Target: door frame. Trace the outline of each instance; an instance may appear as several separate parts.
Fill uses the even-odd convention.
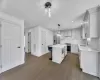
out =
[[[28,32],[28,53],[31,53],[31,32]],[[29,48],[30,48],[30,51]],[[30,36],[30,37],[29,37]],[[29,38],[30,38],[30,39]],[[30,42],[29,41],[30,41]]]
[[[20,26],[20,37],[21,41],[20,45],[21,49],[21,60],[17,63],[19,64],[14,65],[12,68],[16,67],[17,66],[25,63],[25,58],[24,45],[24,20],[21,20],[19,24],[11,21],[5,20],[2,19],[1,22],[2,25],[2,22],[6,22],[11,24],[18,25],[19,28]],[[2,44],[2,35],[3,37],[2,33],[2,29],[3,25],[1,28],[1,34],[0,32],[1,37],[0,35],[1,39],[1,46]],[[4,67],[2,65],[2,48],[1,50],[1,67]],[[3,68],[2,68],[1,73],[7,71],[8,69],[7,70],[3,70]],[[11,69],[11,68],[10,67],[10,69]]]
[[[46,31],[42,30],[41,33],[41,50],[42,54],[45,54],[46,53]],[[43,49],[44,46],[45,49]],[[44,38],[45,36],[45,40]],[[45,42],[43,42],[44,40]],[[43,38],[43,36],[44,36],[44,37]]]

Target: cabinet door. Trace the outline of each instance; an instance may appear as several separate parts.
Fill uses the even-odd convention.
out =
[[[98,12],[94,12],[96,13],[91,13],[90,16],[90,35],[91,39],[93,37],[98,37],[98,31],[99,25],[98,24],[98,20],[99,16],[98,18]]]
[[[90,36],[90,28],[89,23],[86,23],[85,26],[85,38],[89,38]]]
[[[72,38],[75,39],[76,39],[76,35],[75,30],[74,28],[72,31]]]
[[[82,38],[85,39],[86,39],[86,35],[85,26],[84,24],[82,27]]]
[[[80,39],[81,37],[81,35],[80,30],[82,29],[78,28],[76,30],[75,28],[75,33],[76,39]]]
[[[77,54],[78,54],[78,45],[74,44],[72,44],[71,47],[71,52]]]

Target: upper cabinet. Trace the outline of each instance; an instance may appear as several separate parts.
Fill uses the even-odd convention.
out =
[[[64,37],[72,37],[72,30],[65,30],[67,31],[63,31],[62,34]]]
[[[83,31],[83,38],[95,38],[100,37],[99,34],[100,30],[99,32],[100,26],[99,28],[100,24],[100,6],[98,6],[87,10],[85,14],[84,20],[84,24],[82,25]]]
[[[73,28],[75,29],[70,29],[62,31],[61,30],[61,35],[64,37],[62,39],[68,38],[77,39],[77,40],[81,39],[81,28]]]
[[[97,11],[90,13],[90,37],[99,37],[99,32],[100,20],[100,10],[98,9]]]

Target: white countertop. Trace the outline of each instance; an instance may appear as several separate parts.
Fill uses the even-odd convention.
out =
[[[93,49],[87,46],[82,46],[78,45],[79,49],[80,50],[85,51],[89,51],[100,52],[99,50]]]
[[[62,44],[58,44],[56,45],[51,46],[53,47],[57,47],[62,48],[68,45]]]

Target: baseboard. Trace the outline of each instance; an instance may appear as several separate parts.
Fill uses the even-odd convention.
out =
[[[43,54],[38,55],[32,54],[33,56],[40,57],[48,53],[50,52],[48,52]]]
[[[85,71],[84,70],[83,68],[82,70],[83,72],[90,75],[97,77],[99,76],[95,73],[89,73]]]
[[[24,61],[17,63],[13,65],[11,65],[6,68],[2,68],[2,69],[1,73],[9,70],[21,65],[25,63],[25,61]]]

